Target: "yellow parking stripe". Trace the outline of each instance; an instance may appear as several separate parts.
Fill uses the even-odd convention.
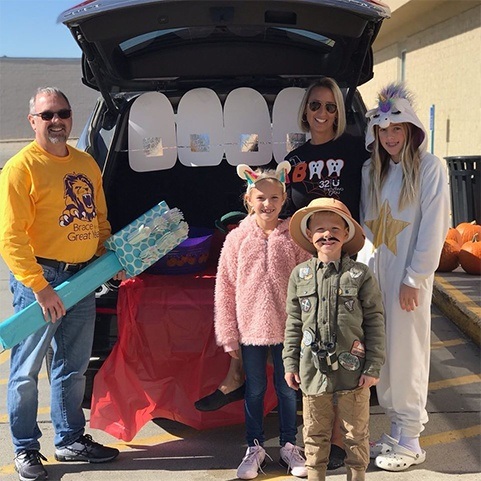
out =
[[[459,339],[455,339],[443,341],[433,342],[431,345],[431,349],[437,349],[451,347],[463,344],[467,343],[466,342],[465,340],[458,338]]]
[[[440,276],[436,276],[436,282],[442,285],[443,289],[447,291],[458,301],[463,304],[463,306],[473,312],[479,317],[481,317],[481,307],[476,304],[471,298],[466,295],[445,279]]]
[[[39,374],[39,380],[41,380],[47,378],[47,374],[44,372],[43,372]],[[0,385],[6,385],[8,383],[8,379],[4,378],[2,379],[0,379]]]
[[[481,381],[481,374],[474,374],[472,375],[468,375],[444,380],[436,381],[429,383],[429,391],[431,391],[451,387],[469,384],[479,382]]]
[[[481,435],[481,425],[476,425],[464,429],[448,431],[436,434],[420,437],[421,446],[426,447],[434,445],[441,444],[449,443],[472,437]]]
[[[177,436],[167,433],[156,436],[152,436],[138,439],[136,438],[129,442],[118,442],[114,444],[109,444],[109,446],[114,447],[122,451],[126,451],[130,450],[133,451],[137,449],[145,449],[145,446],[153,446],[164,443],[189,438],[188,434],[181,436]],[[185,430],[188,432],[188,429]]]
[[[0,354],[0,364],[2,364],[8,361],[10,357],[10,351],[8,350],[4,351]]]
[[[50,407],[40,407],[37,412],[39,413],[37,414],[49,414],[50,412]],[[6,414],[0,414],[0,423],[7,423],[8,421],[8,415]]]

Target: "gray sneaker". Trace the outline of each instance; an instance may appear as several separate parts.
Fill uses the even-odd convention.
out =
[[[47,459],[37,450],[25,450],[17,454],[14,460],[15,465],[15,469],[18,473],[20,481],[42,481],[47,479],[48,475],[42,463],[42,460],[47,461]]]
[[[58,461],[65,462],[86,461],[92,463],[100,463],[110,461],[117,457],[119,453],[118,449],[107,447],[93,441],[92,437],[89,435],[83,435],[73,443],[64,447],[55,449],[55,459]]]

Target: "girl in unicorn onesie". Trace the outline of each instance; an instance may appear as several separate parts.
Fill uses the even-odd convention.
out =
[[[439,262],[440,255],[449,224],[449,196],[446,169],[439,159],[426,151],[426,131],[412,107],[412,96],[402,84],[390,84],[378,94],[378,106],[367,113],[369,121],[366,137],[366,147],[371,153],[371,158],[363,166],[361,196],[361,220],[366,236],[366,241],[356,260],[366,263],[375,273],[383,295],[386,327],[386,362],[381,369],[379,382],[376,387],[379,403],[390,418],[390,434],[383,434],[378,441],[371,443],[370,456],[375,459],[376,466],[387,471],[401,471],[425,461],[427,453],[421,448],[419,438],[428,419],[426,408],[428,389],[430,354],[431,303],[434,274]]]

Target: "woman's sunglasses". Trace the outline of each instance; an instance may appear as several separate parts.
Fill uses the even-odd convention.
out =
[[[314,112],[318,110],[323,106],[328,113],[333,114],[337,112],[337,105],[333,103],[325,103],[318,101],[312,101],[308,103],[308,105],[309,109],[313,112]]]
[[[45,111],[40,113],[34,113],[31,115],[35,116],[39,116],[44,121],[51,121],[54,117],[56,115],[61,119],[66,120],[64,119],[69,119],[71,116],[71,110],[69,109],[62,109],[56,112],[49,111]]]

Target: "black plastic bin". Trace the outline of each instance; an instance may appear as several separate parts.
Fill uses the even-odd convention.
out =
[[[445,157],[448,166],[452,209],[452,222],[454,227],[463,222],[470,222],[475,219],[477,224],[481,224],[481,156],[451,156]]]

